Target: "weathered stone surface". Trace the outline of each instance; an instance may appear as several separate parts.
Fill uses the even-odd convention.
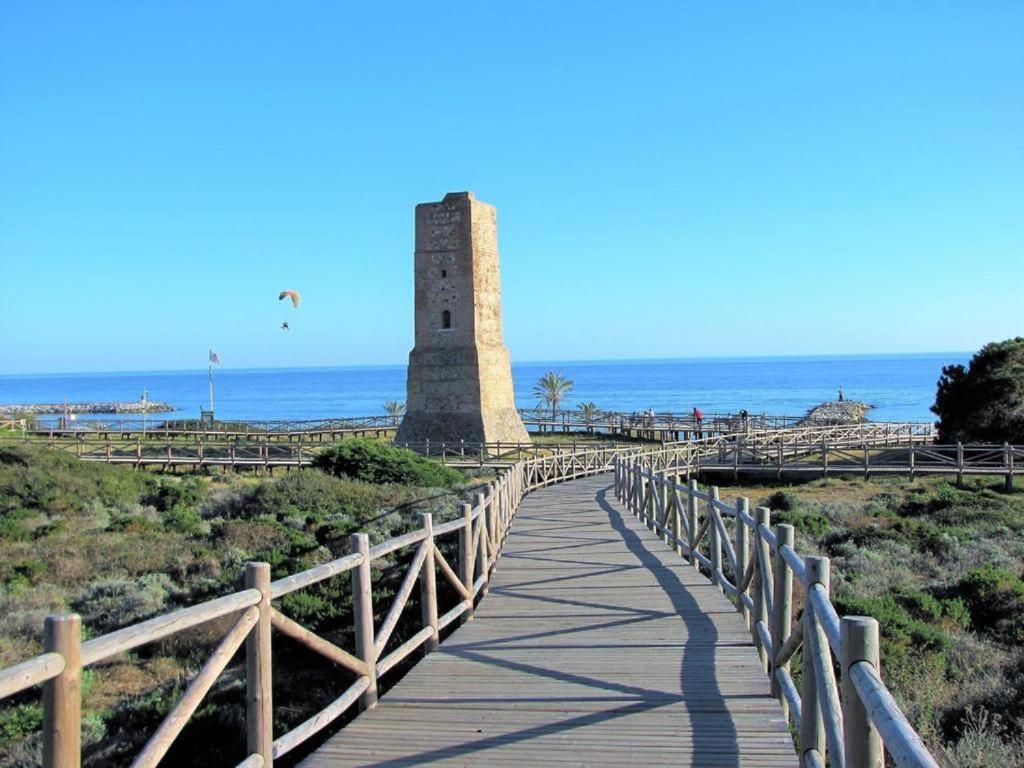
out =
[[[800,424],[846,424],[861,423],[867,421],[867,415],[872,406],[862,402],[844,400],[823,403],[810,410]]]
[[[407,410],[395,442],[496,442],[529,442],[529,437],[515,408],[509,353],[503,342],[496,208],[476,200],[471,192],[448,193],[441,202],[420,204],[416,208],[415,271],[415,345],[410,355],[407,384]]]

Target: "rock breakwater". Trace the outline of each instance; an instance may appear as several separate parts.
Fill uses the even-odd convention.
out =
[[[867,421],[867,415],[873,406],[863,402],[843,400],[823,403],[811,409],[800,423],[805,424],[853,424]]]
[[[59,415],[64,413],[85,414],[126,414],[171,412],[177,409],[173,406],[166,403],[149,401],[134,401],[127,402],[50,403],[38,404],[0,404],[0,416],[9,417],[16,414],[39,415]]]

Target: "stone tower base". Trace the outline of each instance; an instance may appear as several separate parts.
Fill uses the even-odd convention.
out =
[[[425,442],[438,443],[480,442],[529,443],[530,437],[516,409],[503,404],[511,401],[510,367],[507,347],[459,347],[415,350],[411,353],[408,374],[408,408],[395,438],[396,444]],[[502,404],[487,402],[492,396]]]

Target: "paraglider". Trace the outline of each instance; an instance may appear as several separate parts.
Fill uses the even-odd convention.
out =
[[[294,290],[287,289],[282,291],[279,296],[279,301],[283,300],[287,297],[291,299],[294,308],[299,308],[301,301],[301,297],[300,293]]]
[[[290,297],[294,309],[297,308],[301,305],[301,296],[299,292],[294,290],[287,289],[281,291],[279,295],[279,302]],[[280,329],[286,331],[290,330],[289,323],[286,321],[281,324]]]

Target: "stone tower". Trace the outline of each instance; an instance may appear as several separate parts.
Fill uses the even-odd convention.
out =
[[[515,408],[509,353],[503,342],[496,207],[476,200],[472,192],[448,193],[441,202],[418,204],[415,213],[415,347],[410,354],[407,383],[407,411],[396,436],[396,442],[529,442],[528,434]]]

